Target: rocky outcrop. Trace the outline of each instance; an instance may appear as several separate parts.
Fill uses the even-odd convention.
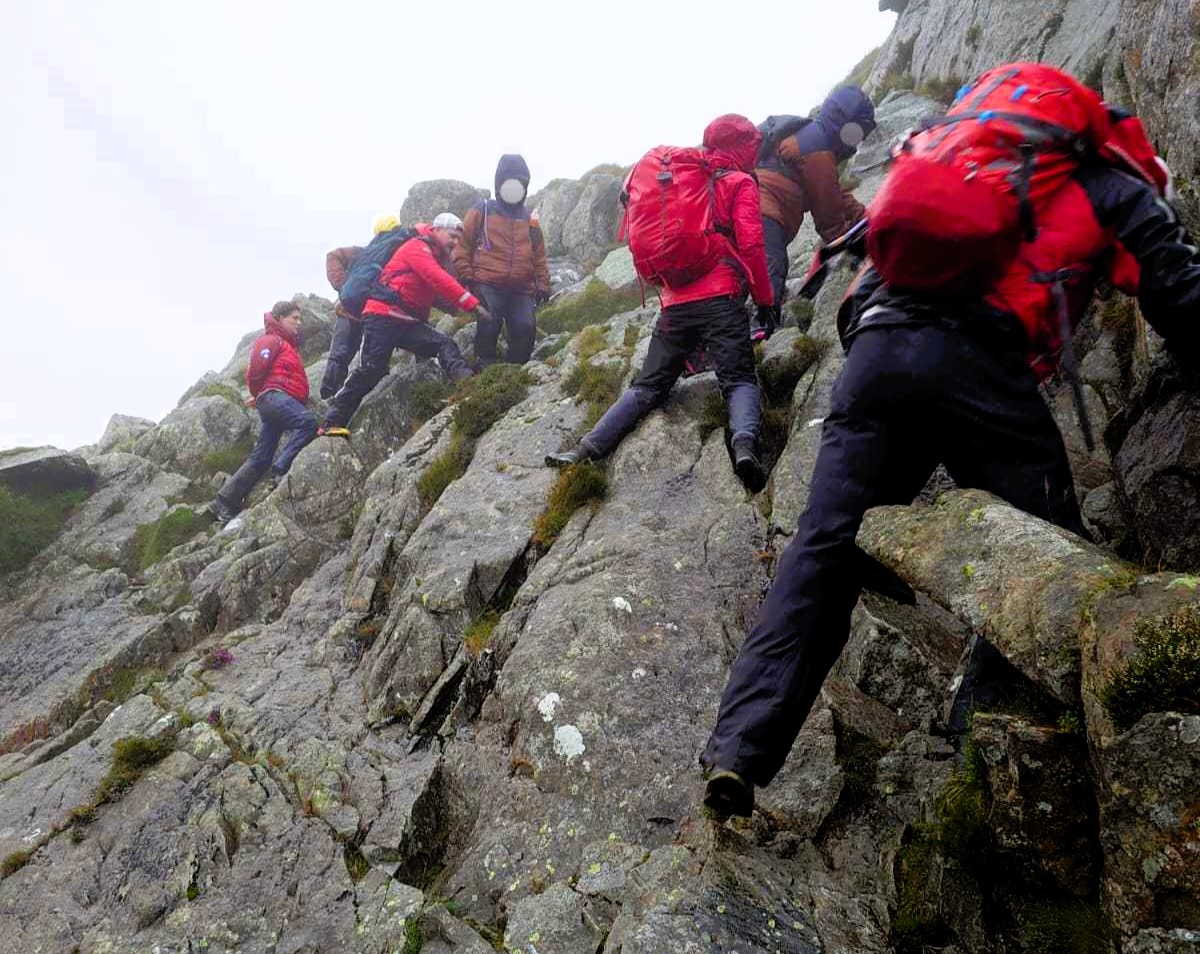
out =
[[[449,211],[462,218],[481,199],[490,198],[490,191],[478,188],[457,180],[431,180],[416,183],[410,189],[399,212],[401,223],[410,226],[421,222],[428,223],[439,213]]]
[[[538,211],[550,256],[561,256],[595,267],[615,245],[620,213],[618,198],[622,179],[617,170],[610,172],[601,167],[583,176],[581,180],[553,180],[531,198],[530,206]]]
[[[40,497],[76,490],[91,490],[95,485],[95,477],[85,458],[51,447],[33,449],[21,449],[0,453],[0,486],[17,493]]]

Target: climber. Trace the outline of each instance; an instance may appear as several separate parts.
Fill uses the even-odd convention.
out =
[[[774,325],[778,324],[779,309],[784,300],[789,263],[787,248],[800,229],[805,213],[810,211],[818,234],[825,243],[841,235],[863,217],[864,209],[851,192],[841,186],[838,165],[852,156],[863,139],[876,128],[874,109],[870,99],[856,85],[837,88],[822,105],[815,119],[792,116],[770,116],[759,128],[764,138],[755,172],[758,181],[765,244],[771,281],[775,295]],[[765,328],[754,320],[751,331],[754,341],[768,336],[775,328]]]
[[[718,817],[751,813],[754,787],[767,785],[778,772],[848,636],[850,615],[861,590],[863,556],[854,543],[864,512],[874,505],[909,504],[941,461],[959,486],[988,490],[1023,510],[1077,533],[1084,533],[1062,437],[1039,391],[1039,377],[1061,363],[1066,374],[1074,359],[1069,333],[1102,276],[1138,299],[1145,316],[1175,352],[1194,361],[1200,341],[1200,257],[1164,197],[1167,180],[1137,119],[1106,107],[1095,93],[1051,67],[1017,63],[985,75],[964,94],[945,121],[912,136],[867,213],[872,266],[847,300],[841,330],[847,359],[836,382],[799,530],[782,556],[774,583],[731,670],[714,729],[700,761],[708,773],[705,806]],[[1051,126],[1074,134],[1041,139],[1040,151],[1018,145]],[[953,221],[944,214],[940,200],[957,208]],[[921,189],[932,178],[938,189]]]
[[[422,357],[436,357],[444,373],[453,381],[463,380],[472,373],[455,341],[428,324],[433,304],[449,312],[461,309],[488,320],[488,310],[446,270],[450,254],[461,233],[463,224],[456,215],[444,211],[429,224],[417,224],[414,236],[401,243],[384,266],[363,307],[363,337],[360,363],[332,400],[319,434],[349,437],[347,425],[363,399],[388,372],[392,352],[398,347]]]
[[[297,349],[301,342],[301,317],[299,308],[292,301],[279,301],[264,317],[265,330],[252,345],[245,380],[261,421],[261,429],[254,447],[245,462],[225,481],[217,495],[212,508],[213,515],[222,523],[226,523],[240,511],[245,497],[269,469],[276,485],[288,471],[294,459],[303,447],[312,440],[317,430],[316,417],[306,406],[309,396],[309,384],[303,361]],[[285,433],[290,434],[280,454],[276,455],[279,443]]]
[[[507,154],[500,158],[495,175],[495,199],[481,200],[466,216],[462,238],[452,254],[459,279],[485,302],[491,318],[477,320],[475,350],[478,365],[483,368],[497,361],[497,341],[503,325],[507,330],[507,362],[523,364],[531,358],[535,337],[535,306],[548,300],[550,285],[543,235],[536,212],[524,207],[531,173],[521,155]]]
[[[731,113],[713,121],[704,131],[703,151],[657,147],[636,165],[625,183],[630,197],[625,218],[634,262],[644,280],[656,280],[643,263],[641,245],[646,242],[647,256],[679,279],[663,278],[659,292],[663,306],[640,374],[574,449],[545,458],[548,466],[560,467],[607,456],[647,413],[662,403],[696,347],[702,343],[715,364],[719,384],[729,410],[735,472],[753,493],[762,489],[767,477],[758,456],[759,393],[744,301],[748,285],[761,312],[773,304],[764,248],[757,187],[751,173],[762,136],[749,120]],[[699,264],[670,261],[664,264],[654,229],[665,219],[708,223],[708,202],[712,202],[721,230],[702,229],[714,244],[713,253]],[[679,187],[679,204],[668,217],[657,213],[661,161],[665,159],[677,181],[695,182],[696,188]],[[685,196],[705,204],[693,210]]]
[[[335,324],[330,348],[319,391],[321,399],[330,400],[345,382],[351,362],[361,346],[363,331],[361,316],[352,314],[340,300],[335,307]],[[355,259],[364,251],[363,247],[351,246],[331,250],[326,257],[327,279],[335,291],[341,292]],[[377,237],[400,227],[399,217],[394,211],[377,214],[373,221],[373,236]]]

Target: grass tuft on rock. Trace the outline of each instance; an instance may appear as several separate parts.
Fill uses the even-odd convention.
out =
[[[36,499],[0,486],[0,574],[22,569],[40,552],[58,537],[71,510],[88,497],[86,491],[80,490],[63,492],[46,498]]]
[[[1112,950],[1112,930],[1097,905],[1078,900],[1059,902],[1045,902],[1032,905],[1023,912],[1021,934],[1022,950],[1028,954],[1109,954]]]
[[[370,870],[370,865],[361,851],[356,845],[346,844],[343,849],[344,862],[349,878],[355,883],[359,883],[366,877]]]
[[[463,641],[468,651],[474,656],[479,656],[488,645],[492,634],[500,618],[500,614],[496,610],[492,609],[487,611],[468,626],[463,635]]]
[[[116,800],[133,786],[143,774],[173,751],[175,741],[171,736],[154,739],[141,736],[129,736],[116,740],[112,750],[112,764],[109,771],[99,784],[92,805],[97,806]]]
[[[620,394],[628,365],[595,364],[589,360],[581,360],[562,381],[561,386],[564,395],[575,397],[577,403],[587,404],[588,414],[582,426],[583,433],[589,430]]]
[[[797,327],[803,331],[809,327],[815,315],[815,306],[811,299],[803,297],[797,297],[788,302],[784,307],[789,312]]]
[[[951,105],[963,83],[962,77],[948,76],[946,77],[933,77],[921,84],[917,89],[918,93],[945,106]]]
[[[533,540],[536,545],[547,550],[558,537],[576,511],[585,505],[596,505],[606,497],[608,489],[607,476],[601,468],[589,461],[563,469],[560,473],[548,496],[547,507],[535,522]]]
[[[231,474],[237,470],[249,455],[254,446],[255,438],[248,432],[231,445],[208,452],[201,460],[199,469],[202,476],[211,476],[218,473],[226,473]]]
[[[606,336],[607,327],[594,325],[586,328],[579,334],[577,348],[578,357],[582,361],[588,360],[608,347]]]
[[[243,406],[243,397],[236,387],[219,381],[214,381],[209,383],[193,397],[221,397],[235,404],[239,407]]]
[[[448,449],[432,461],[421,474],[417,482],[417,490],[423,506],[427,511],[435,504],[449,484],[463,476],[469,465],[473,448],[459,435],[453,435]]]
[[[0,861],[0,878],[6,878],[22,868],[31,860],[33,853],[31,850],[21,850],[10,854]]]
[[[642,304],[642,292],[637,288],[614,290],[598,279],[592,279],[582,293],[541,309],[537,315],[537,326],[548,335],[563,332],[577,332],[588,326],[601,324],[618,314],[640,308]]]
[[[409,411],[414,428],[426,422],[441,410],[453,393],[453,384],[443,379],[432,381],[418,381],[411,386],[408,397]]]
[[[469,440],[477,439],[485,433],[509,410],[525,398],[532,380],[528,373],[520,366],[509,364],[494,364],[478,375],[466,380],[458,389],[453,416],[454,431]]]
[[[1129,729],[1145,715],[1152,712],[1175,711],[1191,714],[1200,713],[1200,609],[1189,607],[1167,616],[1138,622],[1135,627],[1134,644],[1138,653],[1115,673],[1111,681],[1101,692],[1101,701],[1113,722],[1122,731]]]
[[[424,934],[417,921],[409,919],[405,922],[404,931],[404,945],[401,950],[401,954],[419,954],[424,944]]]
[[[177,506],[152,523],[138,526],[134,539],[134,551],[137,555],[138,567],[142,572],[157,563],[173,549],[205,530],[210,522],[210,517],[186,506]]]

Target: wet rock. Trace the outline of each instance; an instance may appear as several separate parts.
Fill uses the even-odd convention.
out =
[[[85,458],[51,447],[0,452],[0,485],[11,491],[35,497],[50,496],[68,491],[79,490],[89,491],[95,486],[96,478]]]

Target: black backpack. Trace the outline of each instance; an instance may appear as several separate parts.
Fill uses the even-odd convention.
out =
[[[756,165],[762,165],[773,159],[778,145],[789,136],[794,134],[814,120],[809,118],[791,115],[774,115],[769,117],[757,127],[763,138],[758,155]]]
[[[375,299],[393,305],[401,305],[399,297],[379,281],[382,270],[399,247],[419,234],[413,228],[398,227],[379,234],[355,257],[339,294],[339,300],[343,309],[355,318],[360,317],[368,299]]]

